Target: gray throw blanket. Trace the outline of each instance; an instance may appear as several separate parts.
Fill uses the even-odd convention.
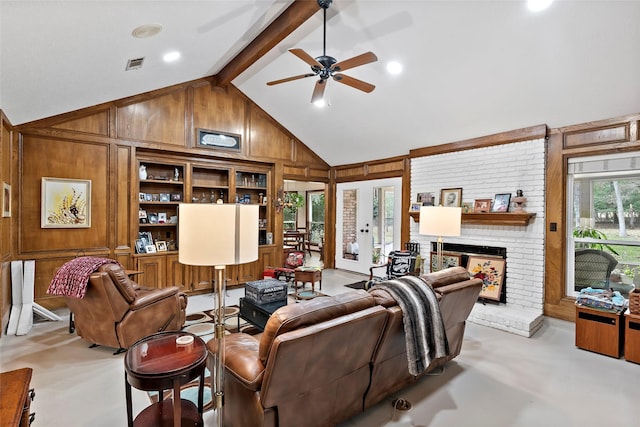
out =
[[[391,280],[376,282],[372,289],[384,289],[395,299],[402,310],[406,340],[409,374],[418,375],[427,369],[432,360],[449,355],[448,342],[437,298],[431,286],[418,277],[408,275]]]

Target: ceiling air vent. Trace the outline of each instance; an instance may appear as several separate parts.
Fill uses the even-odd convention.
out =
[[[141,58],[131,59],[128,60],[126,68],[126,71],[139,69],[143,66],[144,57]]]

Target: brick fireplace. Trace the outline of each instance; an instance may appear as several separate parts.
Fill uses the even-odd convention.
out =
[[[517,189],[521,189],[527,199],[525,211],[537,214],[535,218],[528,226],[481,224],[463,224],[460,237],[446,237],[443,242],[451,244],[504,248],[506,252],[506,270],[507,284],[504,302],[487,304],[477,303],[471,313],[469,321],[528,337],[532,336],[542,325],[544,294],[544,242],[545,220],[544,216],[545,160],[545,139],[538,139],[489,147],[415,158],[411,162],[411,202],[415,202],[418,193],[433,193],[439,203],[440,190],[444,188],[462,188],[462,201],[473,204],[473,200],[492,198],[499,193],[511,193],[514,198]],[[423,236],[418,233],[418,224],[411,219],[410,239],[421,244],[421,256],[428,260],[431,244],[437,239],[432,236]]]

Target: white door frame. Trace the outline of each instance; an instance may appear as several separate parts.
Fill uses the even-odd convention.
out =
[[[374,187],[394,187],[394,249],[400,249],[402,193],[402,177],[342,183],[338,183],[336,187],[336,199],[335,260],[336,268],[362,273],[369,274],[369,269],[372,265],[372,244],[373,192]],[[358,190],[356,230],[355,241],[359,249],[358,259],[344,259],[343,254],[343,193],[347,190]]]

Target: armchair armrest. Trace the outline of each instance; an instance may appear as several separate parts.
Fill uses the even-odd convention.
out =
[[[260,390],[262,385],[263,375],[265,368],[259,357],[259,340],[251,335],[240,333],[225,336],[224,344],[225,358],[225,365],[226,371],[232,375],[249,390],[256,391]],[[217,344],[216,340],[211,340],[207,346],[210,352],[215,353]]]
[[[380,265],[376,265],[372,266],[369,268],[370,272],[369,280],[372,280],[374,276],[373,274],[373,270],[379,268],[387,268],[388,264],[382,264]]]
[[[151,290],[144,290],[142,289],[138,290],[136,299],[131,303],[130,308],[133,311],[138,310],[151,305],[161,300],[172,297],[176,296],[179,292],[179,288],[174,286],[172,287],[155,289]]]

